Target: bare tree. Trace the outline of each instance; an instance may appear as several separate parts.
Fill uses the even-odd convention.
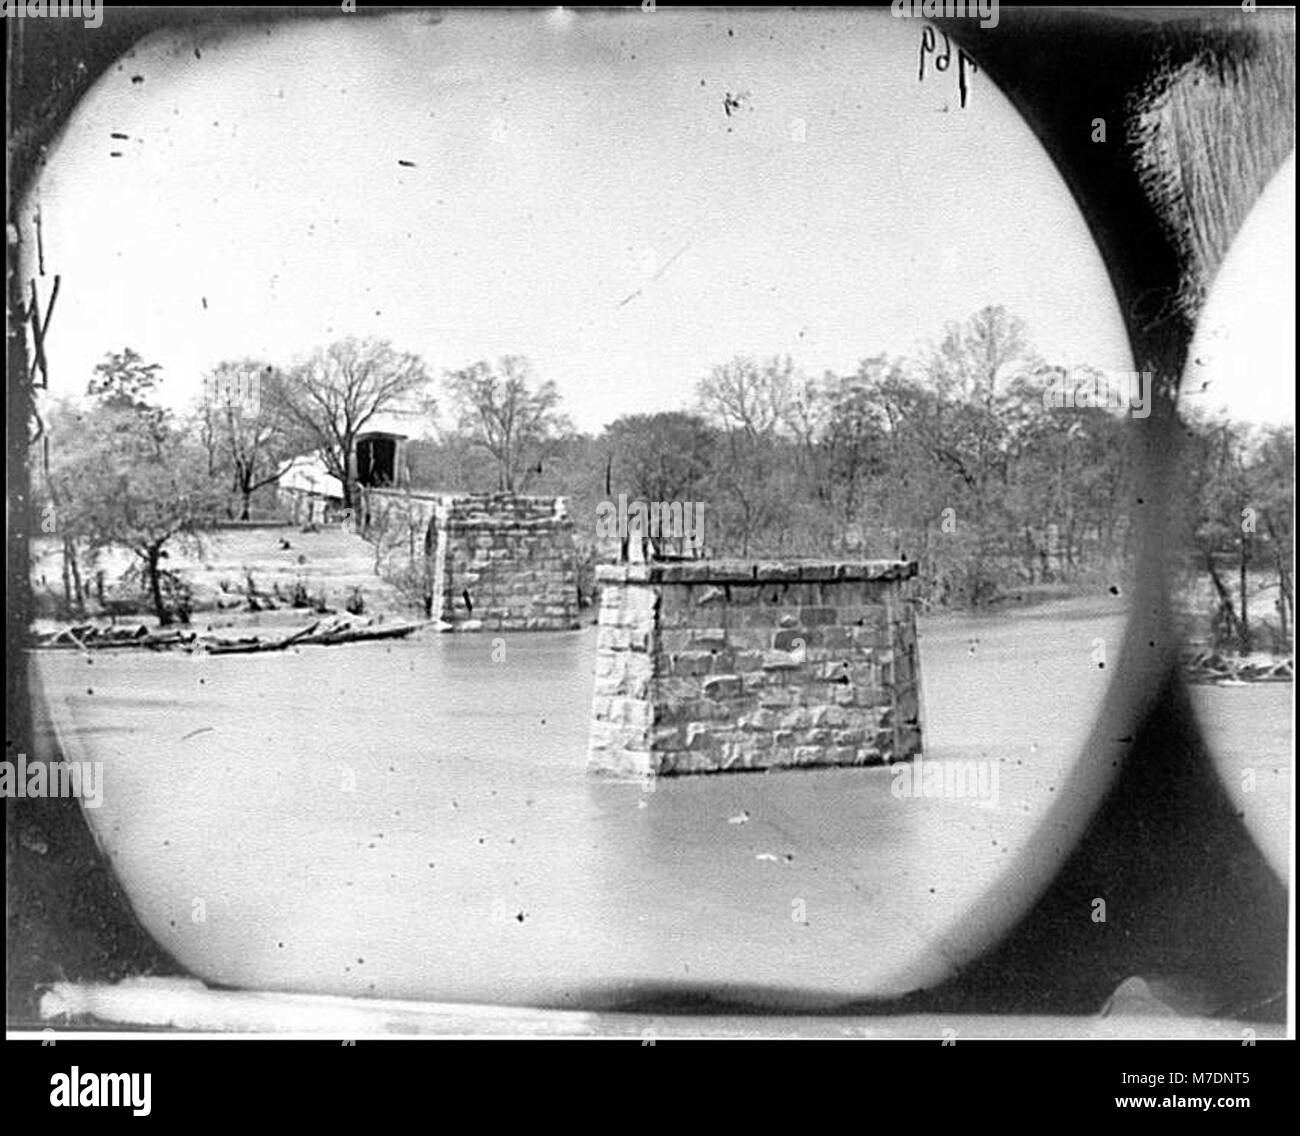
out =
[[[789,425],[794,410],[799,381],[790,356],[759,360],[746,356],[737,356],[727,363],[713,368],[711,374],[697,385],[697,397],[700,409],[706,417],[724,431],[740,430],[752,439],[767,439]]]
[[[496,459],[499,491],[520,492],[542,469],[543,463],[554,442],[573,429],[568,419],[559,411],[560,396],[554,383],[546,380],[534,388],[530,362],[521,356],[505,356],[495,370],[486,360],[448,373],[447,381],[459,413],[458,428]]]
[[[789,356],[761,360],[740,355],[717,367],[696,385],[696,401],[699,412],[720,434],[723,457],[715,463],[716,477],[725,501],[720,515],[724,527],[736,531],[742,555],[748,555],[752,544],[766,534],[778,541],[787,529],[782,520],[790,504],[789,488],[781,484],[780,470],[774,467],[784,441],[798,433],[793,427],[798,417],[799,397],[804,385]]]
[[[606,428],[605,437],[609,445],[607,497],[624,487],[634,496],[650,501],[694,500],[701,495],[708,482],[717,442],[716,433],[699,416],[679,411],[621,416]]]
[[[1014,433],[1022,418],[1016,379],[1040,366],[1030,350],[1022,322],[1001,307],[985,307],[960,324],[949,324],[941,342],[924,367],[933,394],[928,413],[918,421],[923,444],[937,463],[957,478],[950,506],[968,513],[973,522],[967,533],[974,537],[970,545],[971,599],[978,603],[996,589],[993,561],[999,533],[1007,526],[999,511],[1012,469]]]
[[[320,350],[282,376],[273,376],[263,391],[263,398],[272,400],[287,419],[318,450],[330,474],[342,482],[345,507],[353,508],[356,501],[355,447],[357,438],[379,413],[419,401],[426,412],[432,405],[428,392],[432,381],[421,358],[413,354],[400,352],[384,341],[347,338]]]
[[[816,490],[827,506],[835,510],[846,525],[862,520],[860,513],[869,496],[867,486],[884,472],[887,445],[886,410],[878,394],[881,385],[898,376],[897,367],[883,355],[861,360],[857,373],[841,377],[829,374],[824,378],[819,394],[824,407],[824,423],[820,431],[820,462],[816,470]]]
[[[226,478],[238,504],[239,520],[250,520],[253,492],[276,481],[284,461],[297,455],[312,440],[288,412],[283,399],[262,397],[262,384],[269,385],[275,376],[272,367],[247,360],[221,363],[205,377],[205,393],[199,413],[199,433],[207,451],[209,475]]]

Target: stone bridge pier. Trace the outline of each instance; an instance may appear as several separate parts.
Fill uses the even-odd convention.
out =
[[[597,571],[601,601],[588,766],[596,772],[635,776],[705,773],[790,767],[879,765],[909,759],[921,751],[919,667],[914,609],[907,585],[918,565],[903,561],[805,562],[695,561],[601,566]]]
[[[402,563],[419,563],[427,577],[430,614],[454,631],[569,630],[579,626],[575,530],[564,498],[512,494],[433,494],[371,489],[366,496],[367,536],[382,540],[385,529]]]
[[[456,630],[567,630],[579,627],[576,550],[574,527],[563,498],[533,497],[502,494],[451,497],[439,510],[430,531],[433,575],[440,597],[434,613]]]

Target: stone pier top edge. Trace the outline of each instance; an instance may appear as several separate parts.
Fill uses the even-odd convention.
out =
[[[607,583],[693,584],[752,584],[841,581],[886,581],[910,579],[918,573],[918,561],[878,560],[710,560],[597,565],[596,580]]]
[[[444,492],[386,487],[371,487],[368,492],[377,498],[440,505],[459,510],[475,510],[491,516],[524,510],[553,513],[558,504],[568,511],[569,497],[565,495],[533,495],[508,492]]]

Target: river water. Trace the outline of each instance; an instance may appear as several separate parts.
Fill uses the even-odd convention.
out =
[[[900,796],[898,773],[887,769],[810,770],[664,779],[652,789],[587,774],[584,766],[596,632],[447,636],[252,656],[47,652],[34,657],[54,731],[67,759],[104,761],[104,803],[84,812],[149,932],[201,979],[228,986],[391,997],[562,1006],[614,1006],[646,994],[705,990],[773,1005],[823,1005],[850,998],[898,994],[938,980],[1002,930],[1048,880],[1104,784],[1070,780],[1090,732],[1122,641],[1123,610],[1037,610],[987,618],[926,620],[920,625],[926,762],[986,762],[985,800]],[[1097,666],[1097,639],[1108,644],[1110,666]]]

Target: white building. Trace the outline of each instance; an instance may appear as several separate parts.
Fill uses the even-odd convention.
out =
[[[297,524],[320,523],[327,519],[327,514],[343,508],[344,496],[342,482],[330,473],[319,453],[299,456],[283,464],[279,472],[277,494],[277,503],[281,510]]]

